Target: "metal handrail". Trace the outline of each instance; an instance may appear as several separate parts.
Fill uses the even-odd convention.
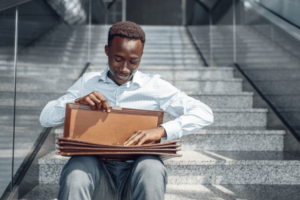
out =
[[[0,1],[0,11],[2,11],[8,9],[12,7],[17,6],[24,3],[31,1],[32,0],[4,0]]]
[[[107,5],[109,6],[106,7],[104,2],[102,1],[104,0],[98,0],[103,8],[104,8],[104,12],[107,14],[109,11],[109,10],[112,6],[117,0],[114,0]]]
[[[221,1],[222,0],[217,1],[213,6],[214,7],[210,8],[203,3],[202,1],[198,0],[195,1],[202,6],[207,13],[213,13],[214,11],[217,7]]]
[[[195,1],[199,4],[200,4],[200,7],[201,5],[208,14],[210,12],[210,8],[207,7],[202,1],[198,0]]]
[[[262,4],[256,1],[255,2],[255,3],[267,10],[276,16],[280,18],[286,22],[298,28],[299,30],[300,28],[300,26],[290,21],[277,13],[268,8]]]
[[[287,129],[291,132],[298,142],[300,142],[300,138],[299,136],[294,129],[288,122],[281,114],[277,109],[265,96],[261,91],[255,84],[251,79],[243,70],[239,65],[238,63],[233,63],[233,64],[238,70],[245,78],[248,82],[258,94],[267,104],[270,108],[281,121]]]
[[[103,0],[98,0],[105,15],[105,25],[107,22],[107,16],[109,12],[109,10],[116,1],[117,0],[113,0],[112,2],[110,2],[108,6],[105,6],[105,2],[104,4]]]

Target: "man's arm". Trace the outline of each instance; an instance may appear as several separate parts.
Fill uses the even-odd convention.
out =
[[[164,123],[159,127],[151,129],[145,130],[140,130],[136,132],[130,137],[126,141],[124,145],[128,146],[133,145],[140,145],[146,142],[153,141],[157,141],[163,137],[167,137],[168,141],[174,138],[180,138],[181,136],[193,133],[202,128],[212,123],[213,121],[213,115],[212,111],[208,106],[203,103],[188,96],[183,92],[173,86],[169,83],[159,78],[157,81],[158,85],[158,92],[157,101],[161,109],[178,118],[175,119],[175,120]]]
[[[167,140],[171,140],[175,138],[179,138],[185,135],[193,133],[206,126],[210,125],[214,119],[212,111],[208,106],[198,100],[188,96],[183,92],[178,89],[169,83],[159,78],[158,83],[159,86],[158,101],[161,109],[172,115],[177,118],[174,120],[166,122],[161,125],[166,130]]]
[[[40,116],[40,122],[42,126],[46,127],[50,127],[57,126],[63,123],[64,123],[66,104],[69,103],[74,103],[75,99],[79,98],[82,85],[83,77],[81,77],[81,78],[77,80],[75,84],[68,89],[67,93],[58,99],[56,100],[50,101],[44,108]]]

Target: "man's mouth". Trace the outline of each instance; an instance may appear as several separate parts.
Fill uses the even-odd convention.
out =
[[[130,76],[130,74],[127,74],[121,75],[117,73],[116,74],[117,78],[124,81],[128,80],[128,79]]]

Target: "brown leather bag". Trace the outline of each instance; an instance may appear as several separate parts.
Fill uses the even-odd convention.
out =
[[[57,154],[66,156],[79,155],[97,155],[101,157],[105,160],[131,160],[136,158],[141,155],[157,155],[161,157],[161,159],[165,159],[180,155],[176,154],[180,145],[176,145],[177,141],[172,141],[161,143],[158,141],[152,144],[146,144],[139,146],[124,146],[123,144],[135,131],[154,128],[163,123],[163,117],[164,113],[161,111],[141,110],[116,107],[112,107],[110,113],[108,113],[96,110],[92,110],[89,106],[75,103],[68,103],[66,107],[66,111],[64,131],[64,137],[62,138],[58,137],[59,152]]]

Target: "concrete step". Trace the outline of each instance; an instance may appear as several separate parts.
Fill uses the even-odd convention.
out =
[[[253,93],[245,93],[247,92],[239,93],[226,93],[228,94],[210,93],[187,92],[188,95],[196,99],[201,101],[206,104],[212,108],[252,108],[252,101]],[[23,110],[36,109],[40,110],[51,100],[57,99],[66,93],[38,93],[30,92],[32,93],[24,92],[17,92],[17,110],[21,109]],[[13,103],[13,92],[6,92],[0,91],[0,110],[9,108],[12,109]]]
[[[194,91],[206,93],[237,93],[242,91],[242,80],[240,79],[236,79],[218,80],[206,79],[208,80],[202,79],[203,80],[181,79],[166,79],[166,80],[179,89],[183,91]]]
[[[279,49],[275,49],[272,47],[267,47],[263,48],[238,48],[237,54],[240,53],[265,53],[269,54],[276,53],[284,53],[284,51]],[[224,54],[229,51],[230,52],[234,51],[233,50],[233,48],[215,48],[214,47],[213,52],[219,54]],[[201,48],[200,49],[202,53],[209,53],[210,51],[209,45],[199,45]]]
[[[30,55],[23,54],[18,56],[18,59],[28,58],[35,59],[49,58],[49,56],[54,56],[61,59],[67,56],[67,57],[76,59],[79,55],[88,55],[87,51],[86,54],[82,54],[82,52],[75,52],[71,53],[67,51],[68,52],[54,52],[48,53],[37,51],[32,52],[31,50]],[[162,59],[160,58],[167,59],[198,59],[201,57],[197,54],[183,53],[179,53],[170,51],[163,54],[154,52],[147,52],[143,54],[142,59],[155,59],[157,58]],[[97,58],[91,58],[95,60],[100,60],[107,59],[107,55],[103,52],[91,52],[96,55],[97,55]]]
[[[50,44],[51,45],[65,45],[63,44],[71,45],[75,44],[79,46],[80,45],[87,45],[90,39],[92,41],[97,41],[97,43],[92,43],[90,44],[94,46],[99,45],[106,45],[108,41],[106,37],[99,37],[96,35],[91,34],[91,38],[84,36],[75,36],[75,37],[71,35],[72,38],[63,38],[65,37],[59,38],[49,37],[45,40],[40,42],[39,44],[44,45]],[[158,44],[160,43],[164,45],[173,45],[191,44],[191,43],[190,39],[186,37],[182,38],[179,36],[172,36],[166,35],[158,36],[162,38],[160,38],[159,39],[157,35],[149,35],[149,38],[147,35],[147,40],[145,44],[145,45],[152,44]],[[97,34],[102,34],[98,32]]]
[[[300,162],[299,158],[283,152],[241,152],[223,151],[225,152],[217,151],[182,151],[182,157],[165,161],[169,174],[169,184],[269,184],[273,185],[288,184],[299,184],[300,182],[299,174],[300,170],[299,166]]]
[[[300,172],[300,158],[284,152],[274,152],[270,151],[264,152],[246,152],[224,151],[180,151],[181,157],[164,161],[168,171],[168,184],[173,185],[180,185],[185,184],[189,185],[200,184],[259,184],[282,185],[288,184],[295,185],[300,184],[300,177],[298,176]],[[39,180],[40,184],[58,184],[58,182],[62,168],[69,158],[56,155],[53,152],[38,160],[39,165],[40,175]]]
[[[39,126],[39,129],[34,131],[17,131],[15,132],[15,136],[14,143],[15,149],[22,149],[23,151],[27,151],[31,149],[36,140],[42,131],[43,130],[43,126],[42,128],[38,123],[36,124],[31,126],[35,126],[37,127]],[[1,131],[1,135],[0,148],[1,148],[0,153],[3,149],[7,149],[8,150],[13,148],[13,144],[12,131],[8,132],[4,131]],[[21,127],[17,127],[15,128],[19,128]]]
[[[0,188],[0,192],[1,196],[9,184],[11,180],[12,170],[12,153],[13,155],[12,149],[2,149],[0,145]],[[19,168],[22,163],[28,152],[23,150],[15,149],[14,154],[14,173],[13,171],[14,175]]]
[[[288,57],[282,58],[278,57],[272,58],[271,56],[271,58],[264,56],[260,56],[262,57],[252,58],[241,58],[240,62],[238,63],[243,64],[243,63],[252,64],[260,64],[270,63],[270,64],[274,62],[278,64],[281,63],[283,65],[285,65],[290,62],[297,64],[300,64],[300,62],[298,61],[296,61],[292,58],[286,58]],[[218,55],[214,55],[213,58],[216,60],[225,62],[232,61],[232,57],[224,58],[226,57],[218,57]]]
[[[299,189],[300,189],[300,185],[251,185],[253,184],[241,185],[234,184],[226,185],[215,184],[209,185],[167,185],[167,191],[165,195],[165,200],[210,200],[215,199],[222,200],[237,199],[254,200],[289,199],[294,200],[298,199],[300,194]]]
[[[18,67],[24,68],[28,68],[30,69],[31,67],[34,68],[40,67],[42,69],[46,68],[50,68],[50,67],[56,70],[59,69],[65,69],[74,70],[72,69],[79,70],[83,71],[82,70],[86,63],[79,63],[72,65],[66,62],[58,63],[53,63],[53,64],[42,62],[44,63],[40,63],[36,62],[35,63],[31,62],[20,61],[19,63],[18,61]],[[11,61],[1,60],[0,63],[0,69],[2,70],[6,70],[8,69],[12,70],[13,64],[13,62]]]
[[[24,110],[26,111],[21,110],[17,110],[16,115],[16,126],[31,126],[39,124],[39,116],[41,112],[42,111],[36,110]],[[12,125],[13,117],[13,110],[8,110],[8,109],[6,110],[1,110],[0,121],[0,126],[8,126]]]
[[[139,70],[144,73],[147,74],[157,74],[161,75],[164,79],[178,79],[182,78],[195,79],[232,79],[233,77],[233,68],[225,67],[219,68],[209,67],[187,68],[173,68],[164,67],[160,68],[140,67]],[[89,67],[89,71],[100,71],[104,68],[93,65],[93,66]]]
[[[200,80],[194,79],[165,79],[169,82],[181,90],[186,91],[195,91],[209,93],[236,93],[241,92],[242,88],[242,79],[230,79],[222,80],[204,79]],[[65,79],[48,79],[41,77],[42,78],[29,79],[23,78],[18,78],[17,92],[34,92],[45,91],[51,93],[65,93],[70,86],[74,83],[74,80],[70,79],[69,80]],[[0,91],[6,91],[8,92],[13,91],[13,80],[10,78],[1,78],[0,81],[1,85],[0,86]]]
[[[281,81],[286,80],[291,81],[295,80],[300,80],[300,70],[299,68],[293,69],[285,68],[281,68],[283,69],[250,69],[242,70],[254,81]]]
[[[143,58],[141,61],[141,65],[147,64],[148,65],[155,65],[159,64],[163,65],[167,64],[168,65],[184,65],[186,64],[191,65],[202,66],[202,62],[199,58],[193,59],[188,58],[186,59],[175,59],[177,58],[172,59],[158,58],[154,59],[148,58]],[[61,58],[57,57],[54,61],[52,58],[38,58],[34,59],[29,57],[25,57],[22,59],[20,59],[21,62],[25,62],[32,63],[32,62],[37,63],[47,63],[52,62],[50,63],[57,64],[68,63],[69,65],[74,64],[81,64],[83,67],[87,61],[87,57],[85,56],[80,56],[75,59],[74,59],[67,56]],[[108,63],[107,58],[101,59],[95,58],[90,61],[94,64],[98,64],[105,65]]]
[[[220,200],[237,199],[258,200],[277,199],[281,199],[298,200],[300,193],[300,185],[240,185],[236,184],[226,185],[215,184],[209,185],[172,185],[168,184],[166,189],[165,200],[209,200],[216,199]],[[57,200],[59,189],[59,185],[54,185],[40,184],[19,200]]]
[[[248,93],[242,92],[244,93],[228,93],[224,94],[218,93],[201,93],[187,92],[188,95],[198,100],[199,100],[207,105],[212,108],[252,108],[253,93]]]
[[[91,46],[88,45],[90,44],[87,42],[83,43],[79,41],[73,41],[75,42],[63,43],[53,43],[49,42],[39,43],[38,49],[43,48],[51,48],[49,49],[58,48],[75,48],[83,50],[87,50],[89,46],[90,47],[92,49],[99,48],[103,49],[104,47],[107,43],[99,43],[91,44]],[[187,48],[194,48],[193,44],[189,42],[181,43],[171,43],[169,42],[162,45],[159,40],[155,43],[147,43],[146,41],[144,48],[146,50],[155,48],[160,49],[158,48],[169,49],[173,49],[180,48],[178,49]]]
[[[182,151],[201,151],[205,150],[214,151],[283,151],[284,131],[260,130],[200,130],[193,134],[187,135],[180,138],[181,142],[181,147]]]
[[[51,67],[53,68],[45,68],[34,66],[29,67],[31,66],[26,67],[18,66],[18,68],[17,77],[24,78],[28,77],[29,78],[34,77],[38,77],[42,76],[46,78],[49,78],[54,76],[60,78],[75,79],[79,77],[79,75],[82,71],[82,69],[75,69],[57,68]],[[8,67],[8,69],[1,69],[1,65],[0,67],[0,79],[3,77],[8,77],[12,78],[14,77],[14,73],[13,69]]]
[[[214,123],[209,126],[211,127],[265,127],[266,125],[266,116],[267,110],[265,109],[215,109],[213,110],[214,118]],[[175,119],[176,118],[167,113],[165,113],[164,116],[164,122],[170,121]]]
[[[143,65],[147,64],[148,65],[168,65],[191,65],[202,66],[202,60],[198,59],[179,59],[173,58],[175,59],[171,59],[155,58],[157,59],[142,58],[140,64]],[[96,59],[92,60],[92,63],[96,64],[94,65],[101,64],[105,64],[107,63],[107,59],[99,60]]]
[[[169,52],[176,53],[192,53],[197,54],[197,52],[193,45],[188,48],[187,47],[183,48],[163,47],[158,46],[156,47],[144,49],[144,54],[149,53],[171,53]],[[71,55],[74,51],[74,53],[82,53],[82,55],[86,54],[86,51],[82,52],[88,48],[85,48],[81,49],[70,47],[53,47],[49,46],[41,47],[40,46],[38,47],[27,50],[28,53],[33,54],[38,54],[38,52],[40,52],[50,50],[54,51],[69,52]],[[104,51],[104,50],[100,48],[96,48],[90,53],[93,54],[102,55]],[[104,46],[99,46],[102,47]]]
[[[238,52],[240,53],[236,53],[237,58],[241,59],[239,60],[248,59],[258,59],[267,58],[271,60],[276,59],[280,57],[284,57],[286,60],[291,59],[292,59],[292,57],[291,55],[277,54],[276,54],[272,52],[268,53],[270,54],[264,53],[256,53],[258,54],[243,52]],[[215,57],[225,59],[233,56],[233,51],[227,51],[226,53],[222,53],[222,54],[214,52],[213,55]],[[208,56],[210,54],[208,53],[203,53],[204,56]]]

